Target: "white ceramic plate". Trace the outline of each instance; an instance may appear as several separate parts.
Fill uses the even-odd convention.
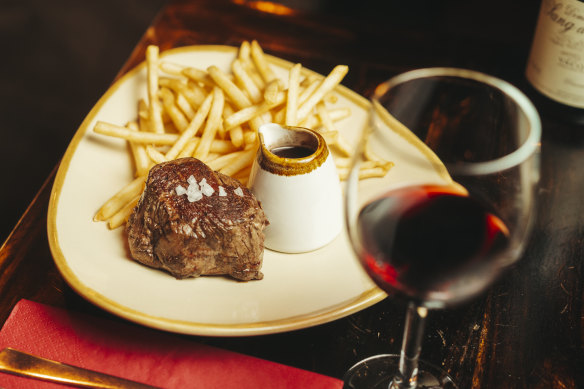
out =
[[[178,280],[164,272],[148,268],[132,260],[128,256],[122,228],[112,231],[102,222],[93,222],[92,218],[97,209],[114,193],[132,179],[132,167],[125,141],[94,134],[92,128],[97,120],[120,124],[135,119],[138,99],[146,96],[145,67],[143,63],[116,82],[98,102],[80,126],[66,152],[56,177],[49,208],[48,231],[51,250],[58,268],[73,289],[92,303],[116,315],[143,325],[178,333],[218,336],[238,336],[274,333],[299,329],[332,321],[368,307],[384,298],[385,294],[370,281],[356,261],[344,232],[326,247],[306,254],[283,254],[265,250],[263,269],[264,280],[241,283],[225,277],[206,277]],[[443,172],[432,156],[411,133],[394,133],[395,152],[392,156],[395,166],[384,180],[371,180],[368,185],[399,185],[414,182],[440,181],[444,179]],[[227,72],[237,48],[222,46],[192,46],[167,51],[161,55],[170,61],[203,69],[215,64]],[[339,129],[351,142],[366,121],[368,101],[345,88],[338,86],[336,107],[351,107],[352,116],[339,123]],[[273,69],[282,77],[293,64],[269,56]]]

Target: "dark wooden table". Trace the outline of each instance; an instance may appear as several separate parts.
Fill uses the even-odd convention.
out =
[[[194,44],[224,44],[237,46],[244,40],[257,39],[266,52],[303,65],[323,74],[339,63],[349,64],[350,70],[343,84],[366,97],[376,84],[402,71],[426,66],[455,66],[480,70],[510,81],[535,98],[524,79],[523,73],[539,6],[538,2],[523,0],[512,2],[448,1],[286,2],[291,8],[265,7],[267,2],[206,0],[175,0],[162,9],[120,71],[120,76],[144,59],[145,47],[152,42],[163,49]],[[541,109],[543,123],[542,166],[537,224],[524,258],[481,297],[455,309],[431,311],[421,356],[449,371],[461,388],[584,388],[584,200],[584,175],[580,170],[584,164],[584,126],[565,122]],[[199,341],[340,378],[352,364],[375,353],[399,352],[405,304],[393,299],[386,299],[372,307],[343,319],[315,327],[288,333],[242,338],[195,338]],[[4,322],[16,302],[22,298],[103,316],[109,315],[85,301],[69,288],[54,265],[46,237],[46,214],[55,169],[0,250],[0,323]]]

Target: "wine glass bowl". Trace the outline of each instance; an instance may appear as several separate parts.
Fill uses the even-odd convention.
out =
[[[409,302],[401,358],[375,357],[355,366],[347,373],[345,386],[349,388],[372,387],[372,383],[358,377],[387,376],[384,384],[394,389],[431,387],[440,388],[456,387],[446,374],[437,372],[431,365],[423,366],[419,360],[424,322],[429,308],[443,308],[463,302],[484,291],[502,271],[521,257],[532,224],[535,201],[535,189],[539,176],[538,154],[541,126],[538,114],[529,100],[516,88],[502,80],[476,71],[450,68],[428,68],[403,73],[379,85],[372,96],[369,120],[356,147],[346,188],[345,205],[346,224],[351,242],[358,259],[372,280],[390,295],[404,298]],[[398,184],[370,185],[358,179],[361,163],[375,155],[391,159],[392,148],[387,134],[392,131],[414,133],[424,144],[424,152],[440,162],[435,168],[441,171],[441,180],[421,182],[411,181]],[[441,375],[440,383],[424,384],[419,381],[432,376]]]

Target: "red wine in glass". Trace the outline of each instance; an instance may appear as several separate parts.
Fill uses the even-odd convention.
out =
[[[483,291],[506,269],[520,259],[531,229],[536,200],[536,187],[539,174],[539,141],[541,137],[541,121],[532,103],[514,86],[492,76],[466,69],[444,68],[425,68],[402,73],[376,86],[372,97],[369,119],[357,144],[347,183],[345,202],[347,229],[357,257],[376,284],[391,295],[403,297],[408,303],[403,330],[403,339],[399,354],[372,355],[350,367],[344,376],[344,388],[351,389],[457,389],[455,382],[444,369],[420,359],[425,324],[430,308],[442,308],[466,301]],[[397,168],[407,161],[420,168],[427,165],[417,163],[418,157],[401,152],[397,146],[397,134],[409,139],[410,133],[425,145],[418,150],[432,160],[444,186],[422,185],[399,188],[389,191],[389,185],[399,182],[392,177],[361,185],[359,180],[362,163],[376,156],[395,158]]]
[[[508,242],[508,231],[503,222],[479,202],[460,190],[450,187],[425,185],[400,188],[386,193],[364,206],[358,215],[357,230],[362,246],[361,260],[366,270],[379,287],[390,293],[396,293],[417,301],[420,305],[439,306],[455,303],[481,291],[496,277],[499,266],[493,266],[493,262],[499,260]]]

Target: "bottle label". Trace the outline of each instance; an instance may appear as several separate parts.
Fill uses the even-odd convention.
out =
[[[526,71],[526,76],[533,86],[543,94],[561,103],[575,107],[584,108],[584,0],[542,0],[540,12]]]

